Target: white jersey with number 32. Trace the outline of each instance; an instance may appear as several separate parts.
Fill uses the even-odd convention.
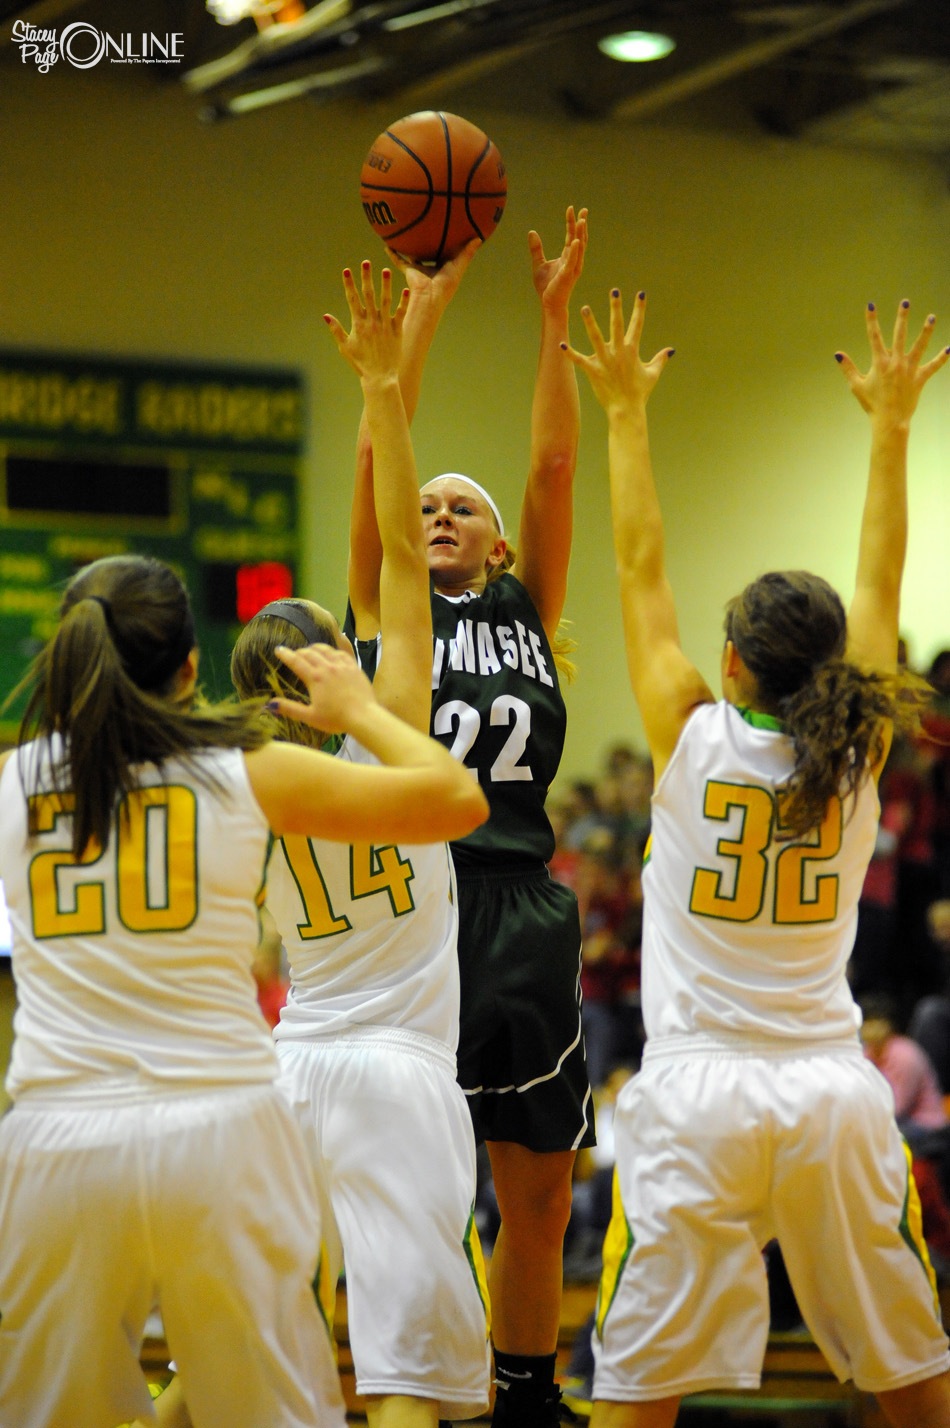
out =
[[[860,1019],[844,974],[855,935],[857,903],[874,844],[879,813],[876,785],[868,777],[853,798],[832,800],[820,828],[800,839],[782,835],[780,788],[793,769],[793,745],[776,721],[721,702],[699,706],[689,718],[653,797],[651,838],[644,870],[643,1021],[650,1039],[698,1034],[760,1038],[833,1039],[855,1035]]]

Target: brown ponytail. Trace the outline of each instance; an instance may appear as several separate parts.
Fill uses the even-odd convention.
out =
[[[59,626],[15,692],[31,690],[19,730],[19,744],[61,738],[61,753],[49,756],[43,743],[34,744],[32,766],[22,768],[27,793],[45,787],[73,797],[72,836],[74,855],[79,859],[92,841],[105,848],[119,796],[139,786],[135,765],[191,756],[201,750],[218,747],[252,749],[264,744],[272,733],[258,708],[227,705],[193,707],[175,698],[177,677],[194,644],[194,625],[186,591],[173,569],[156,559],[130,555],[104,558],[80,570],[67,587],[61,605]],[[198,768],[195,776],[213,787],[214,778]],[[37,831],[31,804],[29,826],[32,835]]]
[[[931,693],[925,681],[905,670],[888,673],[864,671],[844,658],[847,637],[846,616],[840,597],[824,580],[805,571],[771,572],[753,582],[727,606],[725,631],[757,684],[757,706],[777,717],[794,743],[795,768],[782,792],[782,826],[792,835],[801,837],[822,823],[830,798],[852,794],[884,754],[886,732],[891,723],[901,730],[917,727]]]

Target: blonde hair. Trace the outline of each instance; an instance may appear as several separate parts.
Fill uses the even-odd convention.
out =
[[[241,632],[232,651],[230,666],[231,678],[237,692],[244,699],[281,697],[309,702],[307,686],[273,653],[279,644],[295,650],[311,643],[336,644],[335,632],[321,617],[318,608],[311,602],[292,597],[265,608],[251,619]],[[298,721],[275,718],[274,725],[281,741],[313,747],[324,747],[327,737],[324,733]],[[300,625],[295,622],[294,613],[299,612]],[[289,607],[282,614],[281,607]]]
[[[576,640],[566,632],[571,622],[562,618],[559,622],[555,638],[552,644],[552,655],[559,674],[569,683],[573,682],[577,672],[577,665],[569,657],[578,647]],[[508,544],[502,560],[487,572],[486,585],[513,569],[516,559],[516,551],[513,545]]]

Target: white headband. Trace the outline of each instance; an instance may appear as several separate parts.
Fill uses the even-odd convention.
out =
[[[488,505],[494,517],[501,536],[505,537],[506,532],[499,508],[488,492],[474,479],[456,472],[446,472],[429,480],[421,489],[424,490],[435,482],[447,479],[464,482],[478,492]]]

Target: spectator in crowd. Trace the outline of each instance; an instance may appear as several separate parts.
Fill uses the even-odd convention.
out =
[[[898,1124],[911,1152],[913,1173],[921,1203],[923,1233],[936,1271],[944,1278],[950,1270],[950,1213],[945,1188],[950,1178],[950,1127],[935,1070],[925,1050],[916,1041],[898,1030],[895,1005],[889,997],[866,997],[861,1004],[863,1018],[861,1037],[865,1055],[880,1071],[892,1089]]]
[[[940,959],[943,971],[943,985],[939,991],[921,998],[914,1007],[908,1027],[908,1034],[924,1048],[934,1066],[942,1094],[947,1102],[950,1098],[950,898],[944,898],[931,903],[927,913],[927,924],[930,937]]]
[[[627,993],[639,985],[639,943],[634,950],[620,936],[628,922],[631,909],[629,885],[619,839],[604,828],[589,833],[581,848],[576,885],[582,932],[581,984],[583,995],[582,1022],[584,1032],[589,1080],[594,1088],[602,1086],[621,1052],[623,1002]]]

